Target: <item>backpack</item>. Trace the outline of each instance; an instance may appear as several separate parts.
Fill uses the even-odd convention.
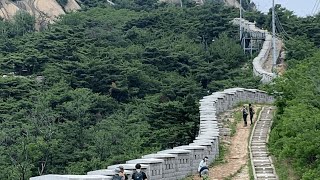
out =
[[[247,110],[245,109],[242,110],[243,114],[244,115],[246,115],[244,116],[248,115]]]
[[[113,176],[112,179],[113,180],[122,180],[122,177],[117,174]]]
[[[135,172],[133,175],[133,180],[145,180],[143,179],[144,175],[143,172]]]
[[[255,114],[254,108],[252,107],[249,108],[250,114]]]

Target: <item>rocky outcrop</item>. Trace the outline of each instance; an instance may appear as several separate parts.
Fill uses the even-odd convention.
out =
[[[76,0],[68,0],[68,3],[65,5],[64,10],[67,12],[69,12],[80,9],[80,7],[78,3],[77,4]]]
[[[183,0],[159,0],[159,2],[163,2],[176,4],[181,5],[183,2]],[[198,5],[202,5],[207,1],[209,0],[192,0]],[[210,2],[219,2],[226,3],[225,0],[210,0]],[[235,1],[237,0],[233,0]]]
[[[239,8],[240,8],[240,3],[236,0],[224,0],[225,4],[232,7]]]
[[[12,19],[17,12],[19,10],[27,12],[36,18],[36,22],[37,28],[44,26],[48,23],[52,23],[57,17],[66,13],[67,12],[69,12],[80,9],[80,7],[78,3],[74,0],[68,0],[67,4],[65,6],[61,6],[58,2],[57,0],[20,0],[16,1],[4,0],[0,0],[0,16],[4,19]]]
[[[9,2],[5,0],[0,0],[0,17],[2,17],[4,19],[9,19],[13,17],[19,9],[18,7],[11,2]]]

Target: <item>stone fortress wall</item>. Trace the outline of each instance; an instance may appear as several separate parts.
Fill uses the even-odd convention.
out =
[[[124,164],[118,164],[109,166],[105,169],[97,170],[88,172],[87,175],[47,175],[29,178],[32,180],[106,180],[110,180],[115,173],[114,171],[118,166],[122,165],[129,176],[131,175],[135,168],[135,164],[139,162],[142,166],[142,170],[147,174],[149,180],[178,180],[196,172],[200,161],[207,155],[211,164],[219,155],[219,139],[218,114],[232,108],[241,102],[262,103],[272,103],[274,100],[272,96],[267,95],[267,93],[263,91],[255,89],[231,88],[220,92],[216,92],[210,95],[203,97],[200,101],[200,105],[199,109],[200,113],[200,125],[199,134],[192,143],[165,150],[151,154],[145,155],[138,159],[129,160]]]
[[[255,23],[247,21],[248,20],[242,19],[241,20],[244,33],[245,32],[249,32],[252,37],[253,38],[260,37],[258,38],[264,37],[264,41],[261,49],[257,57],[254,58],[252,64],[253,62],[253,69],[254,75],[262,78],[261,81],[263,83],[268,83],[272,81],[276,76],[276,75],[271,72],[268,72],[265,68],[264,70],[263,66],[266,62],[267,61],[270,54],[272,54],[272,36],[267,30],[263,30],[255,26]],[[240,18],[235,18],[232,22],[233,24],[238,25],[240,24]],[[276,53],[276,58],[277,60],[280,54],[280,49],[277,48]],[[277,39],[277,42],[279,42],[279,39]]]
[[[187,145],[179,146],[174,148],[161,151],[151,154],[145,155],[138,159],[129,160],[124,164],[118,164],[109,166],[105,169],[91,171],[86,173],[88,175],[55,175],[53,174],[29,178],[32,180],[111,180],[113,175],[115,174],[115,167],[123,166],[130,179],[132,174],[135,169],[135,164],[139,162],[142,166],[142,170],[147,174],[149,180],[178,180],[197,172],[198,165],[205,155],[209,157],[209,163],[214,162],[219,155],[219,139],[218,114],[232,108],[241,102],[262,103],[271,103],[275,100],[265,92],[257,89],[231,88],[203,97],[200,101],[200,105],[199,109],[200,113],[200,125],[199,133],[193,142]],[[258,55],[253,61],[253,69],[254,75],[261,77],[261,83],[269,83],[275,76],[274,74],[262,68],[267,60],[272,48],[271,39],[272,41],[272,36],[266,30],[262,30],[256,27],[255,24],[243,19],[242,20],[244,31],[250,32],[251,36],[264,37],[264,43]],[[240,19],[236,18],[232,22],[239,25]]]

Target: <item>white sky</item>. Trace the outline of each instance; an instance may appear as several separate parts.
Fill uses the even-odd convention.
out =
[[[280,4],[290,10],[293,11],[296,15],[305,17],[305,16],[309,15],[313,15],[312,13],[316,11],[317,12],[319,12],[320,10],[320,4],[319,2],[318,8],[314,8],[318,0],[275,0],[275,4]],[[258,9],[263,12],[268,12],[268,11],[272,6],[272,0],[250,0],[255,3]]]

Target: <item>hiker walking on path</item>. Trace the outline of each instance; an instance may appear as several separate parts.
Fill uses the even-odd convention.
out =
[[[249,111],[251,124],[252,126],[253,122],[253,117],[255,113],[254,109],[252,105],[253,104],[249,104]]]
[[[202,174],[204,174],[208,173],[208,167],[207,163],[208,161],[208,157],[206,157],[208,156],[204,157],[204,159],[202,159],[199,165],[198,170],[200,176],[201,178]]]
[[[141,171],[141,166],[140,164],[136,164],[135,166],[136,170],[132,175],[132,179],[135,180],[147,180],[147,177],[145,173]]]
[[[243,106],[242,113],[243,114],[244,126],[245,128],[247,125],[247,120],[248,112],[246,106]]]

